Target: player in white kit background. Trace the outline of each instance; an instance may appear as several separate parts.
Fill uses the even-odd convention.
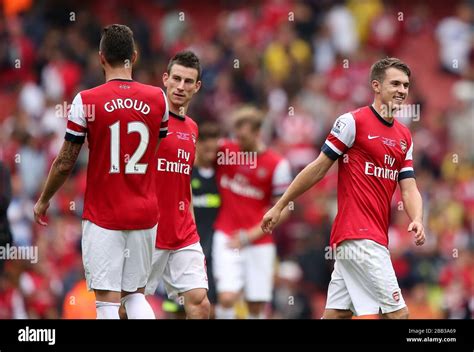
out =
[[[216,176],[220,196],[222,201],[214,227],[212,255],[213,259],[213,269],[218,297],[218,304],[215,311],[216,318],[229,319],[234,318],[234,306],[242,292],[249,312],[248,318],[255,319],[263,318],[265,305],[272,300],[274,270],[276,251],[271,234],[265,233],[260,229],[260,220],[266,211],[284,191],[291,181],[292,177],[289,162],[262,142],[260,132],[264,113],[251,105],[236,110],[232,118],[234,140],[223,141],[217,155]],[[284,219],[289,213],[285,212]]]
[[[410,68],[397,58],[386,58],[375,62],[371,69],[370,78],[374,96],[373,104],[344,114],[337,119],[323,146],[319,157],[301,171],[274,207],[265,214],[261,223],[263,231],[269,231],[278,223],[281,212],[288,204],[322,179],[334,162],[338,159],[338,212],[332,228],[330,243],[336,252],[345,254],[337,257],[329,286],[324,318],[350,318],[355,315],[381,314],[383,318],[408,318],[408,311],[399,287],[387,249],[391,199],[398,183],[400,187],[405,211],[411,220],[407,230],[414,233],[415,244],[420,247],[425,241],[422,200],[416,184],[413,166],[413,142],[409,129],[394,118],[394,114],[401,109],[407,98],[409,88]]]

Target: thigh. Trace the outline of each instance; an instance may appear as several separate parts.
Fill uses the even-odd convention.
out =
[[[159,286],[160,282],[163,278],[166,265],[167,265],[168,261],[171,251],[157,248],[154,248],[153,252],[151,272],[148,278],[145,290],[145,295],[153,295]]]
[[[179,294],[192,290],[200,288],[207,290],[208,288],[208,282],[205,264],[205,257],[199,242],[180,249],[171,251],[168,262],[165,267],[163,278],[167,290],[168,296],[172,299],[176,298]]]
[[[377,314],[381,311],[382,313],[391,312],[403,308],[405,304],[398,285],[387,248],[371,240],[355,240],[344,242],[342,246],[345,250],[344,255],[344,259],[340,260],[342,273],[357,315]]]
[[[328,287],[326,306],[325,309],[328,310],[340,310],[345,311],[353,309],[351,298],[343,277],[340,271],[340,263],[336,260],[334,264],[334,268],[331,276],[331,280]],[[335,314],[328,318],[336,318]]]
[[[213,272],[216,286],[216,290],[218,294],[225,292],[237,293],[241,291],[244,285],[243,276],[242,252],[228,247],[229,241],[229,237],[220,231],[216,231],[213,237],[212,259],[213,263]]]
[[[157,225],[152,228],[141,230],[135,230],[127,231],[127,240],[125,254],[125,259],[123,271],[122,290],[128,292],[134,292],[139,288],[145,287],[151,272],[152,264],[152,259],[156,241]]]
[[[245,299],[250,302],[268,302],[272,300],[274,272],[276,252],[275,245],[271,243],[267,244],[251,245],[242,250],[242,256],[244,263],[244,287]]]
[[[122,273],[125,260],[126,236],[125,231],[110,230],[101,227],[85,219],[82,223],[83,234],[82,239],[82,255],[87,285],[89,290],[94,290],[113,291],[120,292],[122,287]]]

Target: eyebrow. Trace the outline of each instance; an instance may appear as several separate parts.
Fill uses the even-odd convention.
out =
[[[396,83],[400,83],[404,85],[408,85],[409,87],[410,83],[409,81],[405,82],[401,82],[400,80],[392,80],[389,82],[393,84]]]
[[[195,80],[191,78],[184,78],[185,81],[188,82],[192,83],[196,81]],[[174,78],[183,79],[183,77],[181,77],[181,76],[177,74],[173,74],[172,77]]]

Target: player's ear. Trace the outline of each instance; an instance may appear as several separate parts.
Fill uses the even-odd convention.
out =
[[[167,87],[167,82],[169,78],[169,76],[167,72],[164,72],[162,78],[164,86]]]
[[[376,80],[372,80],[371,84],[372,88],[373,89],[375,93],[380,93],[380,82]]]
[[[100,50],[99,53],[99,59],[102,66],[105,67],[106,65],[106,61],[104,56],[102,52]]]
[[[136,64],[135,63],[138,57],[138,53],[137,50],[133,50],[135,51],[133,52],[131,60],[132,64]]]
[[[202,83],[200,80],[196,82],[195,90],[194,93],[196,93],[200,90]]]

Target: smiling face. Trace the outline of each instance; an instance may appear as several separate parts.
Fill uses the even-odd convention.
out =
[[[186,67],[178,64],[173,64],[169,73],[165,72],[163,75],[163,83],[166,88],[166,92],[171,111],[181,115],[186,112],[190,101],[193,95],[198,92],[201,86],[201,81],[198,81],[198,69]],[[181,111],[183,107],[185,111]]]
[[[403,71],[393,67],[386,69],[382,82],[375,80],[372,81],[372,87],[376,95],[376,99],[378,99],[383,106],[387,107],[389,111],[393,112],[401,109],[407,98],[409,89],[409,76]]]

